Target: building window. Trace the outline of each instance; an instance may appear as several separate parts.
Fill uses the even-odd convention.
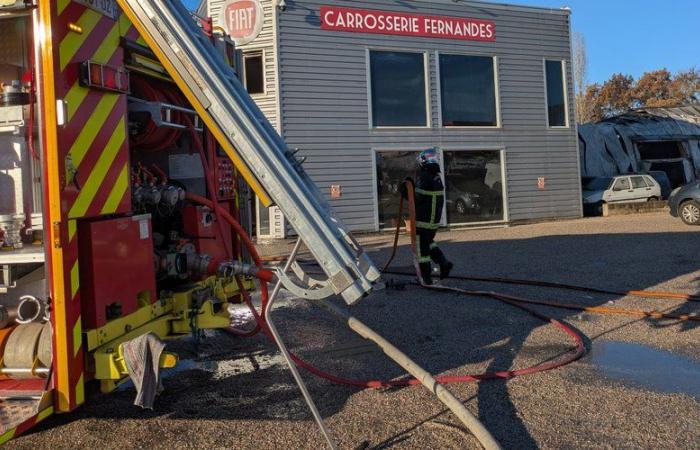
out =
[[[443,154],[446,194],[446,206],[448,223],[452,225],[470,223],[505,221],[503,166],[502,151],[447,151]]]
[[[415,177],[417,168],[416,162],[419,151],[378,151],[376,154],[376,168],[378,216],[379,228],[384,229],[395,228],[397,221],[402,219],[398,217],[399,211],[399,206],[401,198],[400,187],[406,177]]]
[[[424,127],[428,125],[426,94],[425,54],[421,53],[393,52],[385,51],[370,51],[371,102],[372,114],[372,123],[374,127]]]
[[[564,71],[564,61],[545,60],[546,78],[546,92],[548,112],[548,127],[568,127],[567,112],[566,89]]]
[[[506,221],[505,208],[503,152],[498,150],[486,151],[446,151],[442,153],[444,162],[443,171],[445,186],[445,214],[442,222],[454,225]],[[377,189],[378,221],[380,230],[394,228],[399,220],[399,207],[401,198],[400,185],[407,176],[416,179],[418,170],[416,162],[418,151],[377,151],[375,155]]]
[[[244,73],[244,84],[249,94],[261,94],[265,93],[264,55],[262,51],[248,53],[243,55]]]
[[[441,54],[439,58],[442,113],[442,125],[446,127],[454,126],[471,127],[469,126],[498,127],[498,121],[495,73],[495,61],[494,57],[454,55]]]

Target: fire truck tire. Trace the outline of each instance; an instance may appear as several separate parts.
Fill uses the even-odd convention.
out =
[[[46,322],[43,327],[39,340],[38,347],[38,353],[37,357],[42,365],[47,368],[51,366],[52,358],[52,328],[50,322]]]
[[[10,335],[6,345],[4,356],[4,367],[11,369],[31,369],[37,354],[38,345],[41,334],[45,326],[40,323],[31,323],[29,324],[19,325]]]

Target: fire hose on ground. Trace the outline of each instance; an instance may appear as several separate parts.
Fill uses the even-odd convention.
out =
[[[262,331],[276,342],[287,359],[315,375],[333,382],[363,388],[376,388],[390,386],[406,386],[422,384],[446,404],[480,441],[485,448],[499,448],[497,443],[483,425],[468,411],[464,405],[439,383],[459,383],[490,379],[506,379],[560,367],[578,359],[585,353],[585,346],[582,338],[573,329],[558,321],[546,317],[517,303],[514,299],[501,296],[492,297],[524,310],[543,320],[550,322],[564,331],[573,339],[576,345],[576,350],[565,358],[525,369],[452,377],[433,377],[387,341],[355,318],[347,315],[341,310],[327,303],[322,304],[336,315],[343,317],[352,329],[366,339],[372,340],[391,358],[411,374],[415,378],[408,380],[390,381],[374,380],[350,380],[327,373],[313,366],[286,350],[270,319],[271,304],[274,300],[278,290],[277,286],[272,297],[268,297],[266,282],[261,280],[262,306],[263,313],[258,313],[249,296],[238,278],[241,292],[246,303],[255,317],[257,324],[255,329],[244,333],[231,328],[230,333],[250,336]],[[208,199],[189,194],[190,200],[212,208],[218,216],[229,222],[243,242],[259,269],[263,269],[262,261],[249,237],[233,217],[213,202]],[[320,416],[294,366],[289,365],[319,425],[331,448],[333,444]]]
[[[439,292],[449,292],[495,299],[525,311],[537,318],[558,327],[572,339],[575,345],[574,351],[555,360],[527,368],[470,375],[442,377],[434,377],[419,366],[398,349],[357,319],[328,302],[319,303],[333,314],[345,320],[350,328],[364,338],[373,341],[394,361],[415,378],[406,380],[354,380],[342,378],[318,369],[287,350],[271,318],[272,306],[281,288],[279,280],[270,296],[267,285],[272,279],[249,236],[233,216],[213,201],[193,194],[188,194],[188,200],[210,207],[222,228],[222,219],[230,224],[249,252],[260,274],[262,310],[259,314],[238,275],[236,278],[242,297],[256,319],[256,327],[251,331],[241,331],[230,327],[229,332],[239,336],[250,337],[262,332],[276,343],[289,364],[290,369],[326,440],[331,448],[335,448],[329,433],[295,365],[299,366],[317,376],[332,382],[362,388],[373,388],[418,385],[422,384],[439,398],[468,428],[486,449],[500,447],[485,427],[467,410],[466,406],[444,388],[441,384],[470,382],[492,379],[507,379],[562,367],[581,358],[587,352],[583,339],[574,329],[564,323],[541,314],[524,305],[528,304],[586,311],[596,313],[700,321],[700,318],[690,315],[677,316],[654,311],[623,310],[618,308],[590,307],[536,300],[486,291],[471,291],[453,287],[424,284],[417,262],[415,228],[409,227],[416,274],[388,271],[397,251],[401,225],[398,220],[392,253],[384,269],[384,273],[417,277],[422,287]],[[524,280],[492,279],[472,277],[451,277],[459,279],[552,287],[612,294],[623,294],[612,291],[559,284]],[[639,291],[630,291],[626,295],[634,295],[700,301],[696,296],[682,294]],[[195,145],[199,151],[206,172],[210,173],[202,143],[195,131],[192,123],[188,123]],[[407,185],[410,221],[415,224],[415,203],[413,184]],[[301,241],[298,242],[284,270],[289,269],[297,254]],[[399,219],[403,217],[403,199],[400,204]],[[210,191],[213,184],[208,182]]]

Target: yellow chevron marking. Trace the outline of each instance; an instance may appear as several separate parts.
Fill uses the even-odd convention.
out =
[[[91,57],[91,60],[101,64],[107,64],[112,58],[119,47],[120,30],[121,24],[117,21],[113,26],[110,32],[105,38],[102,43]],[[71,88],[66,96],[65,100],[67,105],[68,113],[68,121],[70,122],[90,91],[89,89],[81,86],[77,81]]]
[[[120,27],[119,22],[115,22],[110,31],[93,55],[91,59],[96,62],[102,64],[107,64],[112,57],[119,46],[120,40]]]
[[[128,17],[127,15],[122,13],[119,18],[120,34],[123,37],[127,35],[132,26],[131,22]]]
[[[69,218],[74,218],[83,217],[87,211],[98,190],[102,184],[106,175],[113,163],[126,138],[126,130],[125,119],[122,117],[112,135],[109,141],[102,152],[98,161],[92,170],[88,179],[82,188],[75,202],[71,208],[69,214]]]
[[[76,398],[76,405],[80,405],[84,403],[84,376],[82,373],[77,383],[75,388]]]
[[[84,158],[95,139],[120,97],[119,94],[106,93],[99,101],[93,113],[85,124],[81,132],[69,151],[74,167],[79,168],[80,164]]]
[[[71,299],[74,299],[78,291],[80,286],[79,271],[79,262],[77,259],[71,270],[71,291],[72,295]]]
[[[77,81],[71,88],[64,99],[67,107],[67,112],[68,122],[70,122],[84,100],[90,91],[88,88],[82,87]]]
[[[44,420],[53,414],[54,410],[52,406],[45,409],[39,413],[36,417],[36,423],[38,423]]]
[[[60,15],[70,3],[70,0],[58,0],[57,3],[57,9],[58,15]]]
[[[5,443],[11,440],[14,436],[16,432],[16,428],[14,428],[10,430],[1,435],[0,436],[0,445]]]
[[[76,357],[81,346],[82,342],[82,335],[81,337],[82,330],[81,321],[81,317],[79,317],[73,329],[73,345],[74,357]]]
[[[69,242],[72,240],[75,235],[77,231],[77,222],[74,220],[69,220],[68,222],[68,226]]]
[[[101,212],[101,214],[112,214],[116,211],[128,187],[129,177],[128,164],[125,164],[120,173],[112,190],[109,195]]]
[[[84,30],[81,34],[74,32],[69,32],[59,45],[60,71],[64,70],[90,35],[102,16],[100,13],[91,9],[87,9],[78,20],[76,24]]]

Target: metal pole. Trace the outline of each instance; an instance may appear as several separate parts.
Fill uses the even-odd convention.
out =
[[[337,450],[329,432],[325,425],[323,418],[319,412],[310,394],[285,345],[273,322],[271,314],[273,304],[282,288],[282,282],[278,280],[269,299],[265,311],[265,319],[268,328],[283,356],[307,404],[313,415],[315,420],[328,444],[329,448],[333,450]],[[291,267],[295,260],[303,241],[299,238],[283,270],[286,273]]]
[[[486,450],[501,450],[500,445],[480,421],[467,409],[465,405],[443,386],[430,374],[392,344],[354,317],[347,314],[336,306],[328,302],[319,303],[334,314],[346,320],[350,328],[365,339],[370,340],[380,347],[386,355],[423,384],[427,389],[437,396],[440,401],[447,406],[479,441]]]

